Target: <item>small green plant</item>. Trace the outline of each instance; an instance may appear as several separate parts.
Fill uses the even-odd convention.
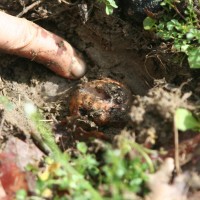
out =
[[[19,190],[16,195],[16,200],[23,200],[27,199],[34,200],[39,199],[66,200],[70,199],[81,200],[88,200],[125,199],[126,195],[136,196],[137,193],[147,191],[145,188],[145,183],[148,178],[147,173],[154,172],[154,165],[149,155],[155,152],[145,148],[131,140],[123,136],[118,137],[116,145],[114,146],[108,143],[99,143],[100,153],[96,154],[92,148],[96,148],[96,144],[89,148],[84,142],[78,142],[77,145],[72,154],[62,153],[56,144],[49,126],[42,120],[42,115],[37,111],[34,108],[29,117],[34,124],[36,129],[40,132],[43,142],[49,147],[50,155],[45,158],[42,169],[41,167],[31,165],[27,166],[27,170],[32,172],[37,178],[35,187],[31,194],[29,194],[25,191]]]
[[[88,152],[88,148],[85,143],[79,142],[81,143],[77,143],[77,151],[75,157],[67,157],[69,158],[65,165],[63,165],[63,160],[55,160],[50,157],[46,157],[43,170],[30,166],[26,168],[37,176],[36,187],[33,195],[27,196],[27,192],[20,190],[17,194],[17,200],[34,199],[40,198],[43,199],[51,199],[55,200],[60,199],[64,200],[73,199],[89,200],[96,199],[100,199],[104,200],[109,199],[124,199],[126,193],[133,196],[145,189],[144,184],[147,179],[148,164],[144,162],[140,156],[136,156],[132,159],[128,158],[128,154],[118,148],[114,148],[107,144],[104,147],[104,153],[102,156],[103,160],[99,161],[95,155]],[[90,187],[87,188],[85,184],[89,182],[95,189],[96,194],[91,192]],[[74,170],[69,170],[69,168]],[[67,168],[66,165],[69,165]]]
[[[118,7],[115,2],[115,0],[97,0],[101,3],[104,3],[106,7],[105,10],[107,15],[108,15],[112,14],[114,9]]]
[[[147,181],[148,177],[147,175],[148,165],[146,162],[142,162],[142,158],[139,156],[137,156],[133,159],[125,159],[125,156],[121,150],[122,149],[113,149],[111,148],[107,150],[104,158],[106,163],[105,164],[102,168],[103,174],[105,174],[104,177],[103,184],[102,184],[104,188],[108,187],[111,189],[110,194],[113,199],[118,199],[116,198],[122,197],[119,199],[124,199],[123,195],[124,197],[126,192],[132,193],[136,193],[140,192],[143,188],[145,181]]]
[[[175,113],[175,124],[177,128],[178,129],[182,131],[191,130],[200,131],[200,120],[194,117],[192,113],[188,110],[183,108],[178,108]]]
[[[185,53],[188,57],[188,61],[191,68],[200,68],[200,39],[199,20],[194,8],[194,2],[191,0],[184,1],[188,4],[183,13],[179,12],[179,11],[175,4],[182,3],[176,0],[165,0],[160,4],[164,7],[165,12],[161,18],[157,20],[147,17],[144,21],[144,29],[149,30],[155,30],[158,36],[165,40],[170,41],[173,43],[172,49],[176,49],[176,51]]]
[[[33,199],[39,197],[50,198],[52,195],[54,200],[59,199],[57,194],[53,194],[53,187],[59,188],[57,191],[67,190],[71,197],[75,195],[81,196],[83,200],[86,199],[95,199],[100,200],[102,199],[100,195],[93,187],[84,177],[83,174],[79,173],[70,163],[70,157],[67,153],[62,153],[55,141],[50,126],[43,121],[42,115],[32,104],[28,104],[25,108],[27,115],[34,125],[36,129],[40,134],[41,138],[37,138],[42,146],[49,151],[49,157],[45,159],[46,167],[44,172],[40,173],[39,168],[36,170],[38,179],[36,186],[34,197]],[[62,198],[63,200],[70,198]],[[35,168],[33,166],[34,170],[35,172]],[[22,192],[20,190],[20,195]],[[17,197],[19,194],[17,192]],[[79,187],[76,186],[79,185]],[[76,198],[71,198],[74,199]]]

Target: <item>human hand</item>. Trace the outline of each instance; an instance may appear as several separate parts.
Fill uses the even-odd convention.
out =
[[[9,54],[13,54],[27,58],[43,64],[50,69],[61,76],[72,79],[79,78],[83,76],[85,72],[86,68],[85,64],[81,57],[77,54],[72,46],[62,38],[52,33],[29,21],[25,19],[15,17],[7,14],[0,11],[0,50]]]

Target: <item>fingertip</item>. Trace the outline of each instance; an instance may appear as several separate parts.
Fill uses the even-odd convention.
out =
[[[80,78],[85,74],[86,70],[86,65],[85,63],[81,58],[77,57],[73,57],[72,60],[71,72],[72,78],[77,79],[75,78]]]

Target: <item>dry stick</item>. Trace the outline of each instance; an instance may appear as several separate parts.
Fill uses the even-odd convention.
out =
[[[175,5],[172,5],[172,7],[180,17],[184,20],[185,20],[185,17],[183,16]]]
[[[4,113],[0,124],[0,138],[2,136],[2,132],[5,120],[5,116]]]
[[[175,151],[175,156],[174,154],[175,158],[174,157],[175,161],[175,165],[176,173],[179,174],[180,174],[181,170],[180,168],[180,164],[179,160],[180,162],[179,155],[179,136],[178,131],[175,124],[175,118],[174,120],[174,137]]]
[[[23,9],[23,11],[19,13],[16,17],[21,17],[25,14],[30,10],[37,6],[45,0],[39,0],[35,2]]]
[[[68,5],[70,5],[72,4],[64,0],[59,0],[59,3],[64,3]]]

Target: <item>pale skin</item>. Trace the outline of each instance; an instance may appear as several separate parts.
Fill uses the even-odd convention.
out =
[[[63,77],[71,79],[76,79],[81,77],[85,74],[86,66],[82,58],[77,53],[73,47],[66,41],[62,38],[54,34],[27,20],[22,18],[18,18],[7,14],[0,11],[0,48],[1,52],[12,54],[27,58],[33,61],[40,63],[44,65],[57,74]]]

